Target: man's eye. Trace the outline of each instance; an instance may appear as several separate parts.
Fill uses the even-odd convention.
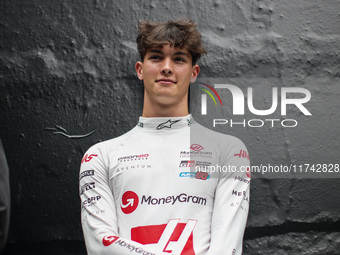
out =
[[[175,60],[176,61],[181,62],[185,62],[186,60],[185,59],[180,57],[176,57]]]
[[[156,60],[161,59],[160,56],[156,55],[152,55],[151,54],[150,59],[152,59]]]

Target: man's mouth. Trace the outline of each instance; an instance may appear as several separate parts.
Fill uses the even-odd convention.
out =
[[[177,82],[171,79],[161,78],[162,79],[157,79],[156,81],[157,83],[168,84],[176,84]]]

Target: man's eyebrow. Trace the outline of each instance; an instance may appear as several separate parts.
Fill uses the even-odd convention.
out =
[[[162,54],[164,53],[160,50],[156,49],[152,49],[147,52],[152,53],[157,53]]]
[[[183,55],[189,57],[190,57],[189,54],[183,51],[178,51],[173,54],[175,55]],[[163,52],[160,50],[156,49],[152,49],[147,52],[152,53],[157,53],[163,55]]]
[[[182,51],[177,51],[179,52],[174,53],[174,55],[183,55],[189,57],[190,57],[188,53],[187,55],[187,53]]]

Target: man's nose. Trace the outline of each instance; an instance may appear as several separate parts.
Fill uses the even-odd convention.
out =
[[[173,72],[172,63],[170,59],[164,59],[161,71],[163,75],[164,74],[172,74]]]

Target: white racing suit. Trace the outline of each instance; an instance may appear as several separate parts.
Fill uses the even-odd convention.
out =
[[[248,152],[243,143],[237,138],[209,130],[198,124],[190,116],[171,118],[140,118],[138,125],[127,133],[117,138],[96,144],[87,151],[83,157],[79,177],[80,181],[81,215],[83,231],[88,254],[145,254],[175,254],[200,255],[241,254],[243,237],[249,208],[249,191],[250,177]]]

